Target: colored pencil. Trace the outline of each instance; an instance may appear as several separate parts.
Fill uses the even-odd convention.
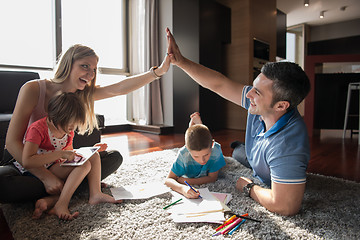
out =
[[[232,229],[242,221],[242,220],[243,219],[239,218],[234,221],[234,222],[227,226],[219,232],[222,234],[223,235],[230,231]]]
[[[259,220],[253,219],[249,217],[248,218],[248,214],[240,215],[240,216],[234,213],[231,212],[229,213],[235,215],[239,218],[247,219],[248,220],[257,222],[261,223],[261,221]]]
[[[224,228],[231,224],[238,219],[239,219],[235,214],[231,217],[215,230],[217,231],[211,236],[216,236],[221,234],[222,231],[220,230],[224,230]],[[248,213],[241,215],[242,217],[247,216],[248,216]]]
[[[187,181],[183,181],[196,193],[198,193]],[[199,194],[199,198],[203,198],[200,196]]]
[[[223,224],[217,228],[216,229],[215,231],[217,231],[229,224],[229,223],[234,221],[236,217],[236,215],[233,215],[233,216],[229,218],[229,219],[224,222],[224,224]]]
[[[163,208],[164,210],[173,205],[177,203],[183,199],[181,198],[176,201],[168,205]]]
[[[232,235],[234,231],[236,231],[240,226],[241,225],[247,220],[245,219],[243,219],[240,223],[231,230],[229,231],[228,235]]]
[[[236,215],[239,219],[240,218],[248,220],[257,222],[261,223],[261,221],[259,220],[253,219],[249,217]]]

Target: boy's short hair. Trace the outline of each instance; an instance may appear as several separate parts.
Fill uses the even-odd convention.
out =
[[[196,124],[191,126],[186,130],[185,137],[185,146],[189,149],[187,150],[199,151],[210,148],[212,145],[213,138],[209,130],[205,125],[201,124]]]
[[[48,119],[53,122],[53,123],[56,128],[60,127],[64,130],[69,124],[73,123],[78,126],[85,123],[86,117],[85,106],[76,94],[71,92],[65,92],[56,95],[49,100],[48,107]]]

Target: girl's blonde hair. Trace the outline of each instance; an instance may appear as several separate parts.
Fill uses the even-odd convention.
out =
[[[56,83],[61,83],[69,78],[73,63],[78,60],[82,59],[86,57],[95,56],[98,61],[99,59],[94,50],[86,46],[77,44],[70,47],[62,56],[59,62],[57,70],[54,77],[52,81]],[[86,115],[86,121],[78,127],[78,132],[83,135],[87,130],[89,135],[93,131],[94,127],[98,129],[98,124],[96,116],[94,110],[94,103],[93,94],[95,90],[97,73],[95,72],[94,79],[89,83],[91,84],[85,86],[84,90],[78,90],[75,92],[78,96],[80,100],[84,103]]]

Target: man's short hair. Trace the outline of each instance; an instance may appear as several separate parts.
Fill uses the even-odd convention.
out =
[[[310,91],[310,82],[306,74],[303,70],[298,64],[290,62],[269,62],[262,67],[261,72],[269,79],[274,81],[272,88],[273,90],[273,95],[272,106],[279,101],[288,101],[290,105],[287,111],[289,111],[297,107]]]
[[[212,145],[212,141],[213,139],[211,134],[209,130],[205,125],[201,124],[197,124],[190,126],[187,130],[185,134],[185,146],[189,149],[187,150],[199,151],[210,148]]]

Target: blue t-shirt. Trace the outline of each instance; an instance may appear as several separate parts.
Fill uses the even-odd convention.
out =
[[[306,126],[302,118],[297,109],[293,109],[285,114],[268,130],[264,134],[265,125],[260,116],[248,113],[245,143],[246,154],[248,161],[254,172],[254,176],[258,178],[267,185],[271,186],[271,181],[278,183],[298,184],[306,182],[306,171],[310,157],[310,149]],[[250,86],[245,86],[242,93],[242,99],[241,106],[248,110],[250,104],[250,100],[244,96],[253,88]]]
[[[201,165],[194,160],[191,155],[187,148],[184,146],[179,150],[177,158],[173,164],[171,170],[176,176],[181,177],[194,178],[198,178],[206,176],[210,173],[215,172],[219,170],[226,165],[220,144],[215,142],[211,152],[211,155],[208,161],[205,165]]]

